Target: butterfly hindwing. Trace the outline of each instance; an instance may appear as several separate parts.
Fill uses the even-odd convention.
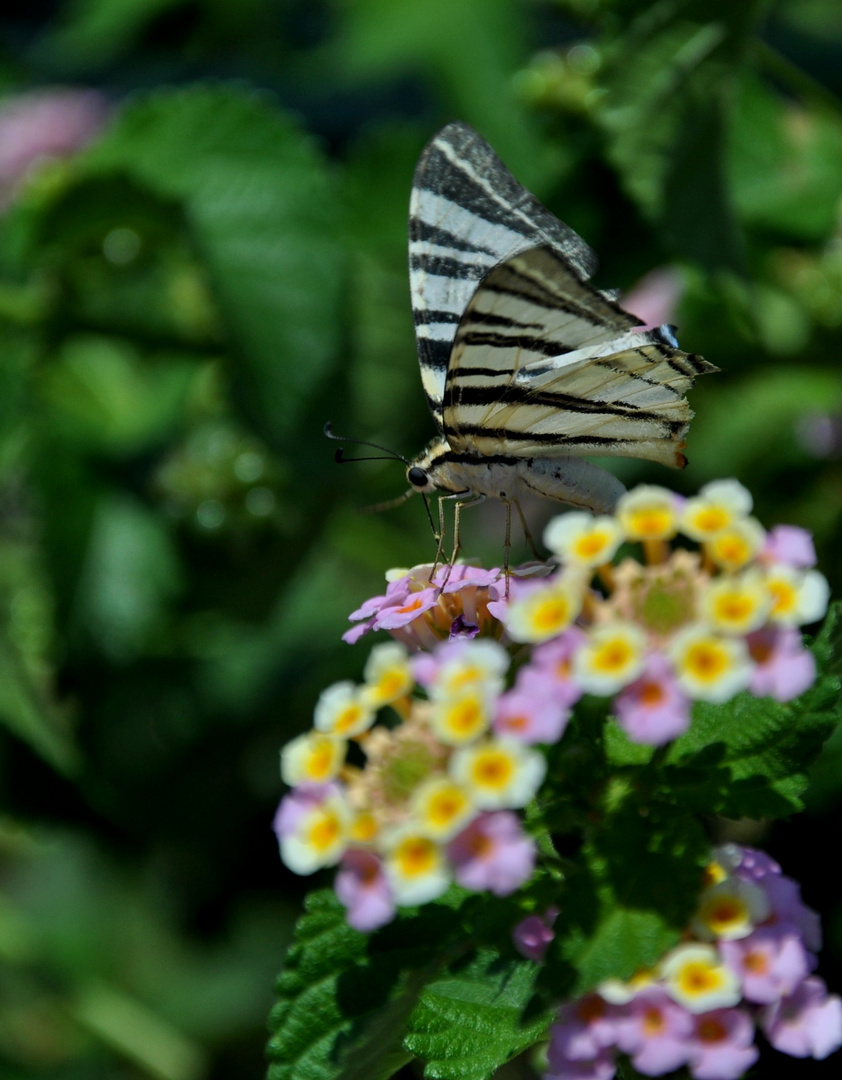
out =
[[[518,253],[487,273],[471,296],[458,327],[447,372],[443,404],[443,433],[453,451],[527,458],[589,453],[644,458],[675,466],[683,464],[683,441],[692,413],[683,395],[698,374],[716,369],[701,358],[679,350],[668,329],[642,330],[640,321],[578,276],[563,255],[546,246]]]
[[[487,143],[470,126],[456,122],[442,129],[425,148],[415,172],[410,205],[410,282],[419,360],[425,393],[436,423],[442,429],[445,382],[457,328],[481,280],[496,266],[537,245],[544,245],[561,259],[573,278],[584,280],[596,267],[596,257],[582,239],[541,205],[511,174]]]

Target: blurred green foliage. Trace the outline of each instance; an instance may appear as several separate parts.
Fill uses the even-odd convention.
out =
[[[269,825],[279,793],[278,746],[308,725],[314,697],[328,681],[359,675],[365,652],[340,645],[347,613],[380,589],[385,568],[428,560],[434,548],[420,503],[377,516],[356,511],[404,490],[396,464],[336,468],[322,424],[414,454],[431,434],[415,366],[406,272],[406,212],[412,169],[425,139],[454,116],[476,125],[521,179],[601,253],[601,284],[629,289],[647,270],[669,263],[681,280],[681,342],[723,368],[694,391],[689,470],[679,477],[637,461],[612,463],[624,480],[672,483],[687,493],[713,477],[736,475],[753,490],[760,519],[810,527],[837,595],[842,589],[842,382],[839,365],[842,289],[842,24],[837,1],[607,0],[69,0],[37,7],[13,3],[0,28],[0,328],[0,1075],[16,1080],[223,1080],[260,1075],[272,984],[306,886],[280,867]],[[58,157],[32,118],[21,170],[2,117],[21,94],[60,84],[96,87],[111,107],[96,139]],[[842,986],[842,907],[828,888],[816,817],[776,826],[764,841],[827,919],[829,983]],[[833,739],[820,760],[808,804],[838,828],[842,802],[842,740]],[[468,550],[492,563],[499,558],[502,516],[467,515]]]

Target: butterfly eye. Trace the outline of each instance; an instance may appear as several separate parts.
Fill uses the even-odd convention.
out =
[[[418,467],[410,467],[407,472],[407,480],[414,488],[422,489],[426,487],[428,483],[428,475],[424,470]]]

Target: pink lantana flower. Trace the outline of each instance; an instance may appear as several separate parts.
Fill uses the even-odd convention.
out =
[[[741,940],[720,941],[719,947],[726,964],[740,976],[744,999],[759,1004],[770,1004],[792,993],[815,965],[815,958],[806,951],[799,934],[775,927],[761,928]]]
[[[670,664],[662,655],[654,654],[648,658],[643,672],[634,682],[621,691],[614,703],[614,709],[617,720],[632,741],[650,745],[661,745],[674,739],[688,729],[691,718],[691,703],[679,687]]]
[[[749,635],[747,639],[750,654],[756,665],[749,688],[757,696],[768,696],[782,702],[787,702],[799,696],[814,683],[816,672],[815,660],[812,654],[802,646],[800,633],[793,627],[776,627],[768,626]]]
[[[509,811],[482,813],[448,845],[447,852],[457,882],[464,887],[476,891],[487,890],[499,896],[509,895],[521,886],[531,875],[535,864],[536,848],[532,839],[523,833],[517,815]]]
[[[819,915],[802,902],[799,883],[784,875],[771,875],[763,881],[763,887],[767,894],[772,908],[772,920],[774,925],[793,926],[800,934],[806,947],[813,952],[820,950],[822,945],[822,936]]]
[[[767,535],[766,541],[760,557],[762,561],[785,563],[795,567],[808,568],[815,566],[817,560],[812,536],[808,531],[796,526],[788,525],[777,525]]]
[[[771,875],[782,876],[782,870],[780,864],[766,853],[758,849],[734,844],[725,844],[716,848],[715,853],[716,858],[730,869],[738,873],[740,877],[757,882],[763,882]]]
[[[559,908],[549,907],[542,916],[535,914],[527,917],[517,924],[513,931],[513,942],[518,952],[527,959],[539,962],[543,960],[549,945],[555,937],[553,925],[559,913]]]
[[[540,685],[544,692],[550,694],[564,706],[571,707],[581,698],[583,691],[574,678],[572,671],[573,656],[586,640],[586,634],[577,627],[570,627],[556,638],[544,644],[536,646],[533,650],[530,664],[520,670],[517,681],[517,687],[530,692],[533,686],[537,690]]]
[[[842,1045],[842,1002],[838,995],[829,995],[825,984],[819,977],[811,976],[804,980],[792,995],[766,1008],[761,1015],[761,1024],[770,1043],[777,1049],[792,1056],[823,1059]]]
[[[349,616],[350,621],[359,623],[343,635],[343,640],[352,644],[369,632],[383,629],[411,650],[435,648],[441,641],[449,638],[457,620],[461,632],[491,633],[493,628],[487,605],[499,595],[492,585],[502,577],[498,568],[487,570],[458,563],[451,566],[440,566],[434,573],[432,564],[423,564],[406,571],[389,571],[389,581],[385,595],[371,598]]]
[[[618,1022],[622,1015],[621,1009],[608,1003],[598,994],[592,993],[562,1006],[558,1012],[557,1021],[551,1029],[551,1039],[548,1056],[552,1068],[554,1059],[573,1061],[594,1059],[602,1050],[616,1045]]]
[[[652,987],[636,995],[626,1007],[625,1014],[617,1022],[616,1042],[619,1049],[630,1055],[635,1069],[647,1076],[658,1076],[676,1069],[688,1061],[690,1050],[688,1039],[694,1028],[694,1020],[690,1013],[671,1000],[660,987]]]
[[[542,694],[528,692],[517,688],[504,694],[498,699],[493,729],[500,737],[509,737],[528,744],[557,742],[565,731],[570,715],[569,710],[557,701]]]
[[[384,873],[380,859],[372,853],[361,849],[350,849],[344,854],[335,881],[335,891],[340,901],[347,909],[346,917],[349,925],[363,932],[369,932],[386,924],[394,917],[396,906],[388,881]]]
[[[552,1072],[545,1074],[545,1080],[611,1080],[616,1074],[616,1067],[613,1054],[609,1051],[602,1051],[591,1059],[580,1059],[572,1060],[563,1058],[557,1054],[553,1056],[553,1049],[551,1043],[549,1061]]]
[[[745,1010],[738,1008],[724,1008],[703,1013],[694,1017],[694,1029],[689,1041],[690,1054],[689,1059],[691,1073],[696,1080],[737,1080],[757,1060],[759,1053],[753,1042],[754,1026],[750,1016]]]

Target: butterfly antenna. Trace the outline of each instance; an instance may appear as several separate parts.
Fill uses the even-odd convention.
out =
[[[380,450],[384,452],[385,457],[377,456],[372,456],[353,458],[344,457],[344,448],[338,448],[335,454],[335,462],[341,463],[370,460],[380,460],[393,459],[400,460],[409,465],[408,459],[401,455],[379,444],[334,434],[331,422],[327,422],[324,427],[324,435],[331,440],[351,443]]]

